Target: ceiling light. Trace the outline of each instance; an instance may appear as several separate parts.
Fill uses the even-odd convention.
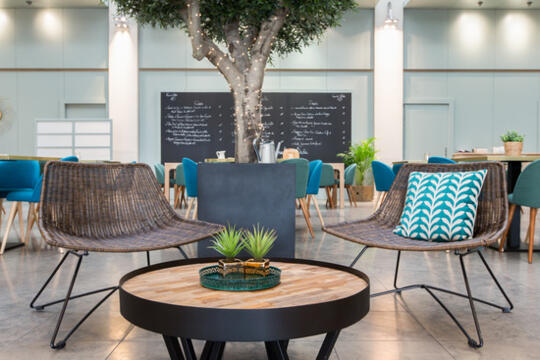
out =
[[[478,1],[477,3],[478,7],[483,7],[481,6],[485,3],[482,1]]]
[[[388,2],[387,5],[387,13],[386,18],[384,22],[384,26],[385,28],[389,28],[390,27],[395,28],[397,24],[399,21],[398,19],[393,17],[392,9],[392,5],[391,2]]]

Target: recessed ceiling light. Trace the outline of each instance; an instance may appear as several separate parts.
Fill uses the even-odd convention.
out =
[[[34,3],[30,0],[28,0],[24,2],[29,6],[30,6]]]
[[[478,7],[483,7],[481,6],[485,3],[482,1],[478,1],[477,3]]]

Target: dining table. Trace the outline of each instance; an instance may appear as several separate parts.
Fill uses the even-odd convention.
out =
[[[342,210],[344,208],[344,204],[345,184],[344,185],[345,168],[344,163],[329,163],[339,174],[339,205]],[[165,175],[165,179],[169,178],[171,171],[176,171],[176,167],[183,163],[179,162],[165,162],[164,165]],[[164,190],[166,199],[170,202],[170,182],[165,180],[164,185]],[[218,162],[234,162],[234,158],[228,158],[224,159],[205,159],[205,162],[211,162],[209,163]]]
[[[457,162],[467,162],[490,161],[495,161],[502,162],[507,164],[507,190],[509,194],[513,192],[515,186],[518,178],[521,173],[522,169],[524,163],[529,163],[540,159],[540,153],[524,153],[518,156],[508,156],[504,154],[497,154],[489,153],[485,154],[475,153],[455,153],[451,159]],[[507,251],[520,251],[521,213],[519,205],[514,214],[508,234],[505,249]]]

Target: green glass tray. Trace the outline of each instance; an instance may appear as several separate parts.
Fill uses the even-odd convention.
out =
[[[253,291],[271,288],[277,286],[280,282],[281,270],[276,267],[270,266],[270,272],[267,276],[263,276],[255,274],[233,273],[229,274],[225,277],[220,274],[218,265],[206,266],[199,271],[200,277],[200,284],[204,287],[216,290],[233,291]]]

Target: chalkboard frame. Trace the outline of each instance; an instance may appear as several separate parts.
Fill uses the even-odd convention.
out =
[[[320,159],[326,162],[341,162],[341,159],[337,157],[337,153],[347,151],[351,143],[352,139],[353,89],[325,91],[308,91],[304,90],[272,91],[265,91],[262,96],[269,95],[275,99],[282,95],[286,100],[285,106],[287,106],[284,112],[292,112],[290,102],[294,103],[295,98],[312,95],[323,95],[331,97],[339,95],[345,95],[346,101],[343,107],[343,113],[346,119],[341,119],[342,124],[338,131],[342,131],[342,139],[332,138],[330,143],[323,143],[324,150],[315,151],[314,155],[304,155],[304,153],[309,154],[309,151],[318,150],[315,142],[312,148],[302,153],[303,156],[312,159]],[[230,143],[226,143],[222,146],[218,147],[217,141],[209,141],[212,145],[206,148],[199,146],[197,148],[182,150],[178,148],[167,148],[166,139],[166,131],[165,122],[164,103],[163,99],[168,94],[177,98],[208,96],[210,95],[214,98],[224,96],[229,98],[231,109],[230,117],[234,117],[232,98],[232,93],[224,91],[216,91],[212,89],[212,91],[182,91],[160,92],[161,106],[160,104],[161,116],[161,131],[160,135],[161,141],[161,162],[176,162],[180,161],[182,157],[189,157],[196,161],[202,161],[206,158],[216,158],[215,151],[220,150],[226,150],[228,157],[234,157],[234,135],[229,135],[233,139]],[[291,125],[297,119],[290,119],[292,120],[283,127],[278,129],[282,133],[269,139],[276,142],[284,138],[288,140],[284,143],[284,147],[298,147],[291,145],[294,131],[298,129]],[[213,137],[216,137],[212,133],[216,127],[207,124],[206,128]],[[335,114],[330,114],[332,123],[337,122]],[[234,129],[234,122],[232,121],[223,127],[231,126]],[[223,102],[218,102],[212,105],[223,105]],[[337,125],[331,124],[331,132]],[[343,144],[334,144],[340,140]],[[280,106],[281,102],[276,105],[274,102],[274,106]],[[327,105],[323,104],[323,106],[332,106],[333,104]],[[314,100],[320,102],[321,98]],[[336,113],[340,110],[333,109]],[[210,118],[217,115],[214,113]],[[314,121],[320,120],[316,118]],[[313,129],[314,132],[318,129]]]

